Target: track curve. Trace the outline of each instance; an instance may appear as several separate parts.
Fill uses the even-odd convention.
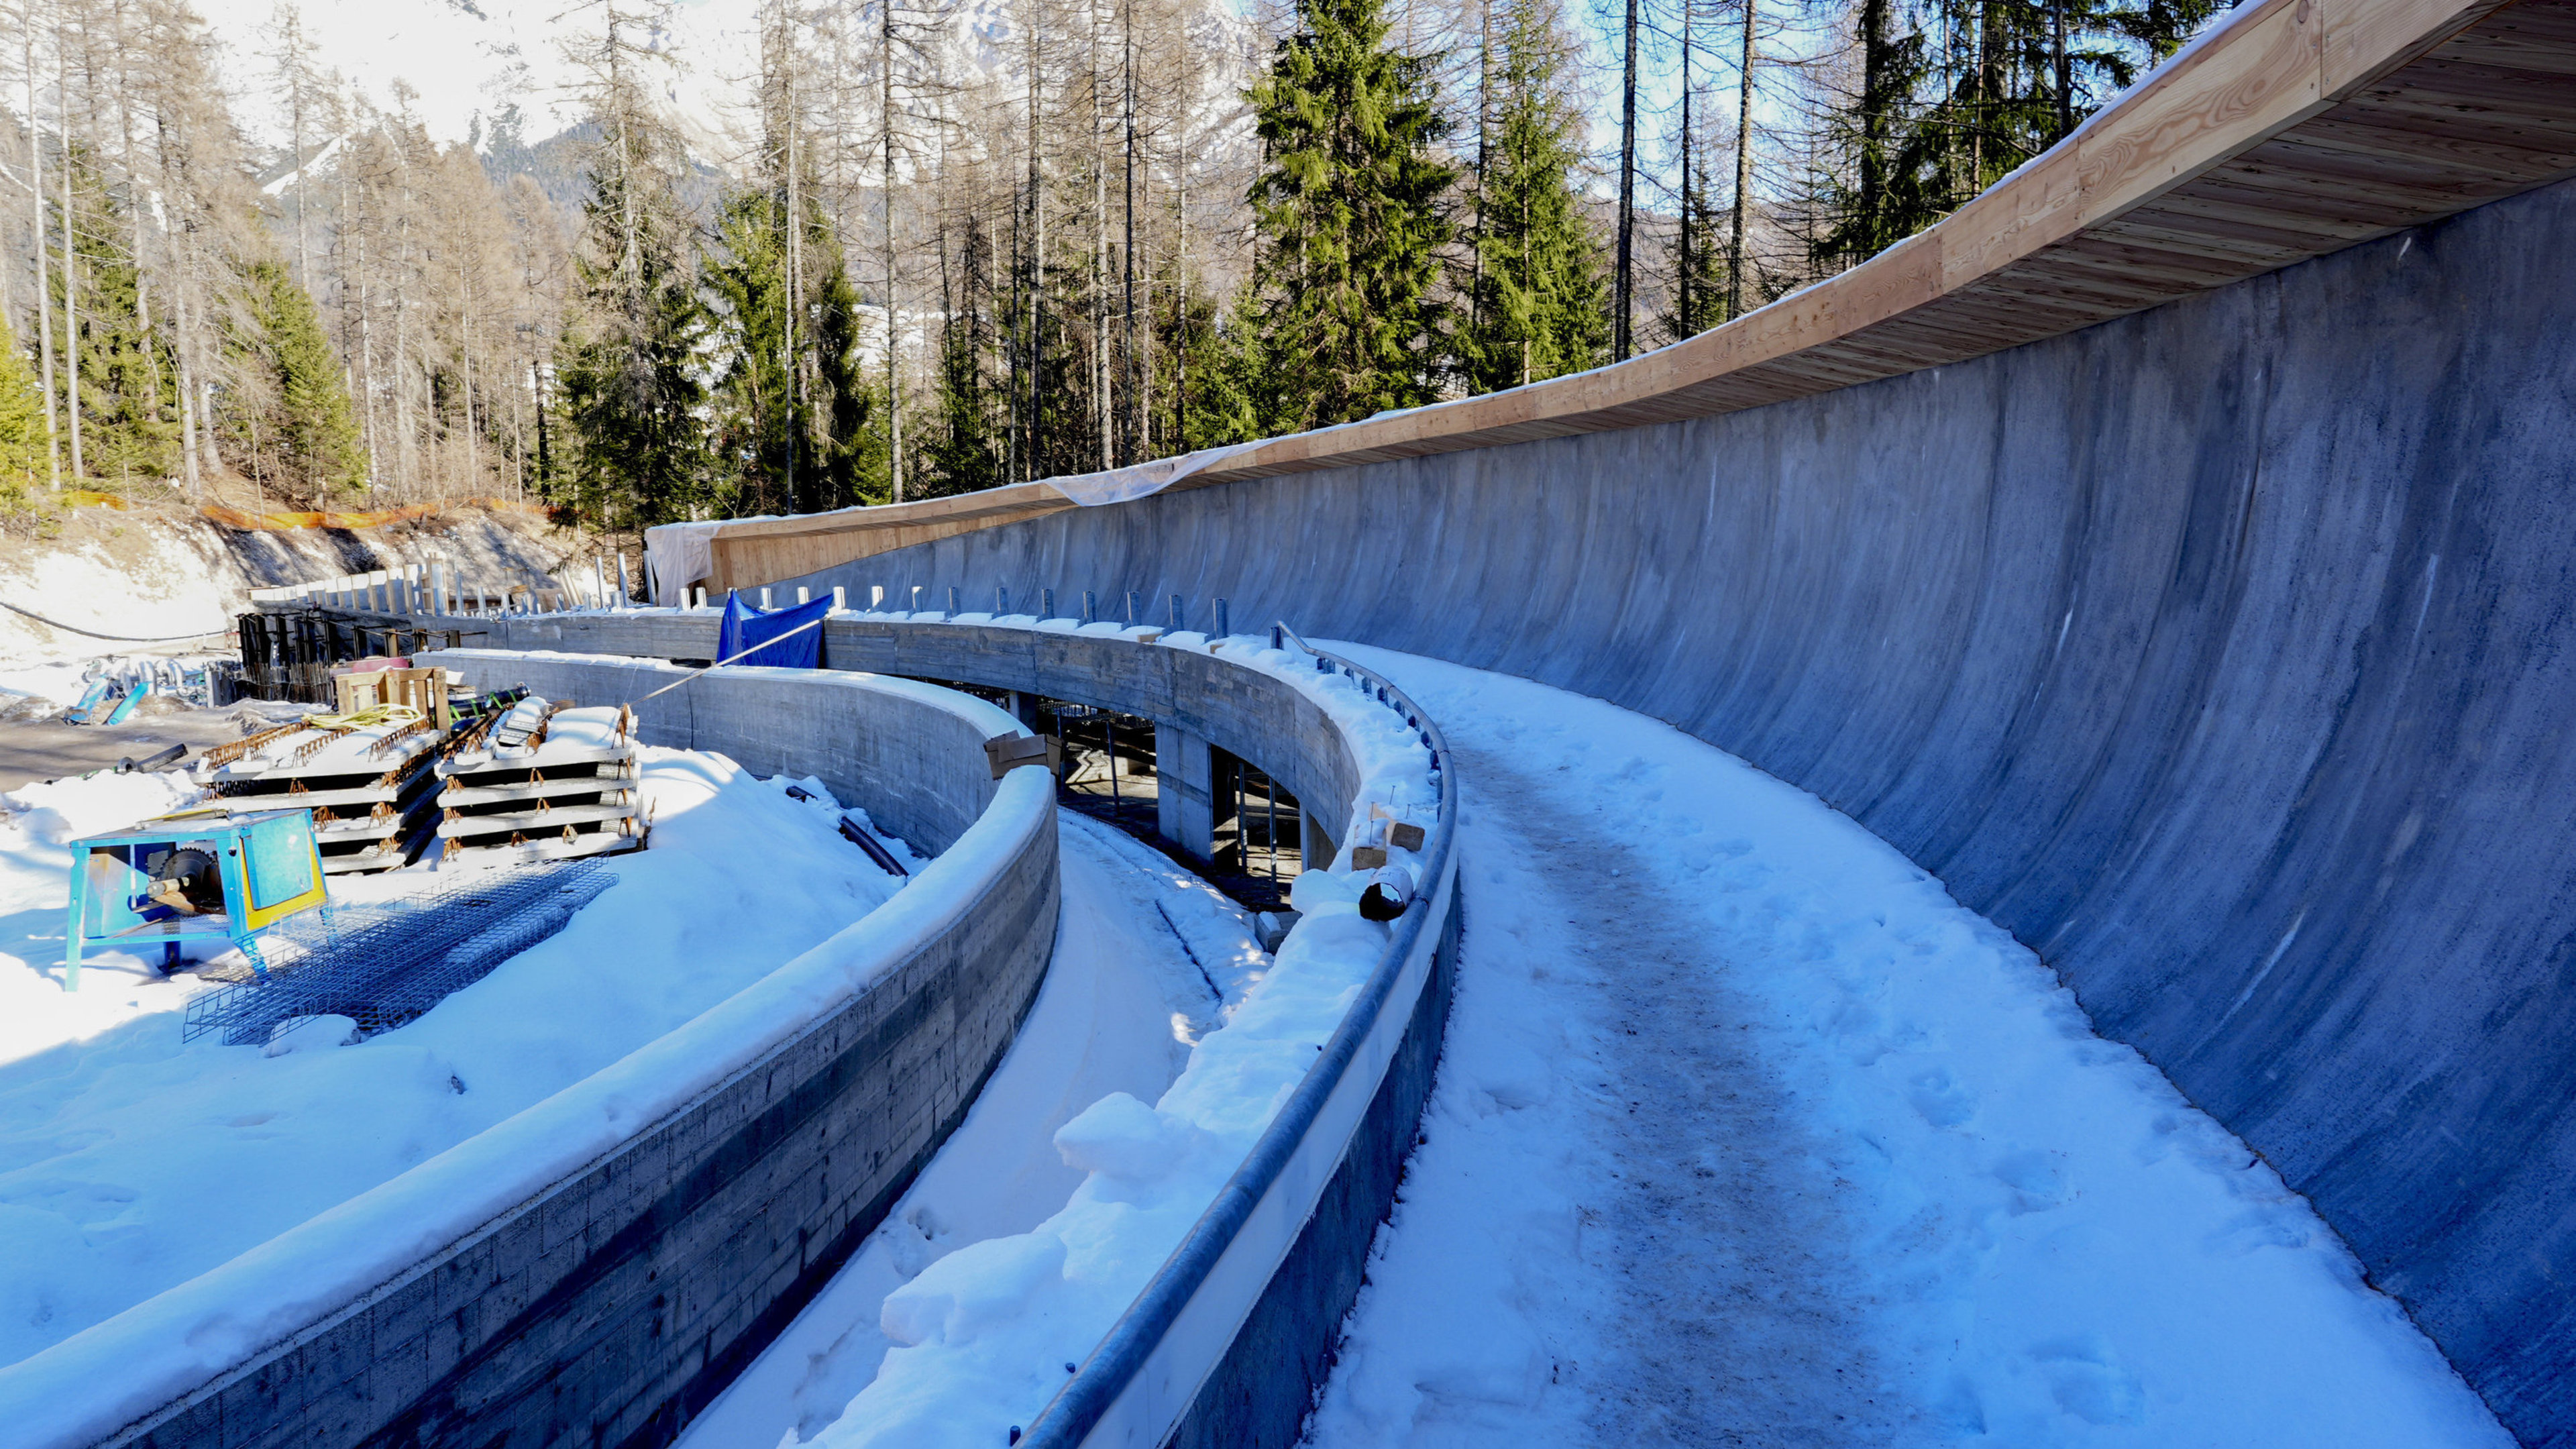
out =
[[[1043,587],[1231,598],[1235,615],[1522,675],[1662,718],[1828,800],[1909,855],[2060,970],[2105,1032],[2129,1041],[2281,1169],[2527,1442],[2574,1443],[2576,1205],[2563,1190],[2576,1153],[2576,996],[2563,967],[2576,935],[2576,825],[2562,806],[2576,777],[2576,613],[2569,609],[2567,488],[2576,480],[2576,283],[2560,260],[2576,225],[2576,188],[2563,184],[2081,332],[1963,363],[1729,415],[1176,493],[1054,515],[886,553],[789,582],[1020,591]]]

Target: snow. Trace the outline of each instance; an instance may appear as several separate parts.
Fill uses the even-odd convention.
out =
[[[237,571],[212,565],[199,530],[138,518],[115,558],[101,539],[82,537],[57,546],[23,550],[0,595],[10,604],[82,630],[133,640],[228,634],[246,593]],[[54,659],[117,650],[120,644],[57,631],[13,611],[0,611],[0,669],[19,670]],[[54,691],[0,673],[0,687],[16,692],[50,694]],[[200,651],[228,642],[218,638],[196,638]]]
[[[313,1319],[603,1153],[846,997],[951,917],[958,897],[1050,807],[1042,785],[1004,785],[978,825],[901,887],[837,834],[839,811],[818,781],[757,780],[720,755],[645,748],[639,785],[657,820],[651,849],[604,860],[617,882],[564,930],[406,1026],[346,1047],[315,1044],[273,1057],[206,1038],[183,1047],[172,1015],[200,985],[187,976],[168,982],[126,953],[88,954],[80,993],[59,990],[68,834],[112,826],[185,797],[182,776],[105,776],[18,791],[0,822],[0,1052],[0,1394],[0,1414],[26,1443],[81,1442]],[[335,899],[371,899],[427,884],[419,870],[332,880]]]
[[[1465,948],[1441,1069],[1391,1230],[1382,1233],[1310,1438],[1317,1449],[1460,1444],[1703,1441],[1716,1423],[1752,1442],[1831,1444],[2505,1446],[2510,1438],[2299,1196],[2129,1048],[2100,1038],[2048,968],[1885,844],[1821,802],[1657,721],[1526,681],[1372,649],[1329,645],[1401,682],[1439,721],[1459,759]]]
[[[1083,1176],[1065,1206],[1029,1228],[960,1245],[882,1296],[878,1328],[889,1342],[875,1375],[811,1441],[839,1449],[952,1445],[989,1448],[1032,1420],[1064,1381],[1064,1368],[1088,1356],[1206,1210],[1346,1017],[1388,946],[1389,927],[1362,919],[1356,905],[1368,878],[1345,867],[1305,872],[1292,887],[1299,918],[1264,971],[1246,972],[1246,989],[1192,1045],[1186,1067],[1152,1104],[1127,1089],[1103,1095],[1054,1131],[1053,1146],[1065,1166]],[[1375,804],[1426,818],[1437,808],[1428,751],[1402,720],[1343,675],[1319,673],[1312,656],[1264,648],[1257,639],[1161,635],[1161,646],[1210,652],[1275,675],[1317,701],[1344,731],[1363,779],[1348,834],[1356,835]],[[1124,634],[1123,626],[1040,619],[1024,628]]]
[[[1019,1036],[965,1120],[876,1231],[798,1319],[683,1434],[679,1449],[771,1449],[791,1433],[798,1442],[822,1432],[873,1377],[894,1342],[879,1327],[881,1306],[890,1293],[963,1244],[1030,1231],[1083,1180],[1053,1146],[1054,1133],[1084,1107],[1113,1092],[1139,1098],[1163,1093],[1186,1062],[1189,1047],[1267,964],[1244,912],[1203,881],[1118,831],[1068,811],[1058,811],[1063,913],[1048,977]],[[1212,982],[1234,982],[1222,996]]]

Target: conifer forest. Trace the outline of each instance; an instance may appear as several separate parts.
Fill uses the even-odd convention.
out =
[[[442,136],[417,113],[416,81],[371,87],[345,76],[292,1],[228,31],[180,0],[11,0],[0,52],[0,511],[73,488],[316,509],[519,498],[596,529],[911,500],[1117,466],[1588,370],[1692,335],[1865,258],[1932,223],[2051,144],[2213,20],[2212,0],[735,0],[745,44],[719,61],[671,44],[671,8],[654,0],[575,0],[548,10],[565,80],[536,105],[492,93],[467,136]],[[719,106],[677,106],[674,74],[691,66]]]

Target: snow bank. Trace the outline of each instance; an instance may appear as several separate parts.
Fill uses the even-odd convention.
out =
[[[938,1260],[884,1299],[880,1327],[894,1344],[875,1378],[815,1442],[841,1449],[902,1445],[991,1449],[1031,1422],[1120,1319],[1218,1196],[1348,1017],[1390,946],[1390,928],[1362,918],[1356,905],[1367,878],[1341,863],[1299,876],[1291,896],[1301,916],[1258,981],[1193,1048],[1181,1076],[1151,1105],[1124,1092],[1106,1096],[1059,1129],[1053,1141],[1065,1164],[1088,1175],[1065,1207],[1029,1232],[974,1243]],[[1159,645],[1209,653],[1280,678],[1323,707],[1347,740],[1363,780],[1346,839],[1365,827],[1373,804],[1431,821],[1438,805],[1432,756],[1414,729],[1345,675],[1320,673],[1312,656],[1263,648],[1256,639],[1163,635]],[[1414,852],[1390,849],[1391,859],[1419,864]],[[1120,625],[1091,625],[1084,632],[1126,633]]]
[[[658,804],[655,849],[609,861],[620,881],[561,933],[407,1026],[355,1046],[265,1058],[255,1049],[179,1044],[168,1020],[61,1046],[0,1077],[0,1120],[23,1125],[0,1146],[0,1356],[39,1352],[0,1369],[0,1414],[14,1445],[86,1444],[350,1304],[427,1257],[598,1160],[840,1007],[947,927],[1052,817],[1052,793],[1042,772],[1016,771],[964,837],[900,889],[837,835],[829,794],[799,802],[717,756],[647,749],[643,789]],[[0,980],[37,974],[36,960],[0,955]],[[184,993],[137,976],[134,999]]]

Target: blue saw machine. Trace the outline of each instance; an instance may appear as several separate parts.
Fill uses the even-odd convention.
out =
[[[74,841],[64,989],[77,991],[81,956],[90,947],[140,948],[154,943],[163,946],[163,970],[177,965],[181,941],[226,939],[241,950],[263,981],[268,970],[255,942],[257,933],[277,921],[324,904],[327,895],[309,810],[287,809],[237,814],[214,808],[182,812]]]

